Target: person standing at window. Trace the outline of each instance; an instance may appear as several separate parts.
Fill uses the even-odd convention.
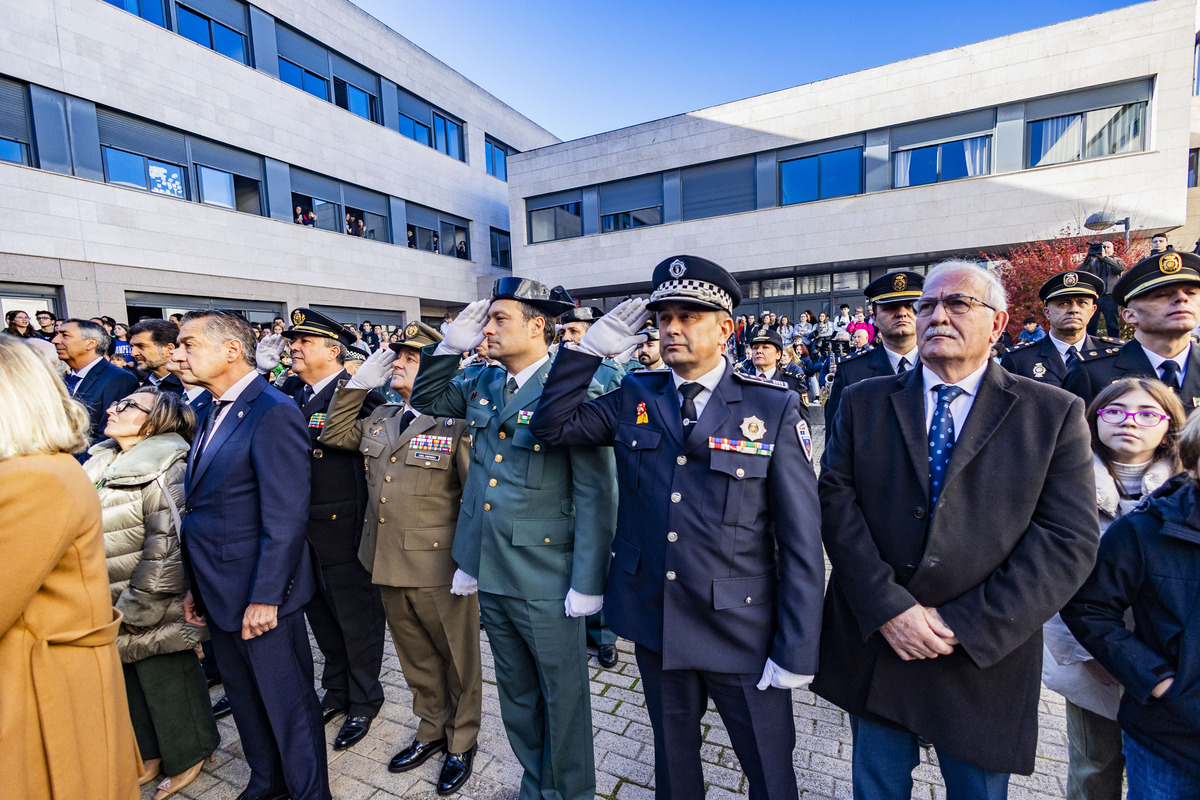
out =
[[[13,310],[6,313],[5,317],[6,327],[5,333],[18,338],[34,338],[38,336],[38,332],[34,328],[26,311]]]

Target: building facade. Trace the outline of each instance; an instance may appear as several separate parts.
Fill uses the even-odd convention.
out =
[[[511,271],[506,163],[511,154],[557,142],[555,137],[345,0],[50,0],[31,4],[0,0],[6,23],[0,31],[0,310],[44,308],[77,318],[106,314],[123,321],[211,306],[239,309],[256,322],[285,317],[293,306],[315,306],[350,324],[369,319],[393,327],[421,317],[439,321],[443,311],[472,301],[494,276]]]
[[[746,297],[741,312],[771,310],[795,320],[801,311],[864,304],[863,287],[887,270],[918,269],[952,255],[976,260],[1021,242],[1053,237],[1100,211],[1146,234],[1165,230],[1178,249],[1192,250],[1200,231],[1196,148],[1200,147],[1200,98],[1196,98],[1197,4],[1194,0],[1159,0],[522,153],[509,159],[512,245],[522,275],[565,287],[599,305],[610,306],[628,294],[648,291],[651,266],[670,254],[686,253],[709,257],[739,275]],[[1123,235],[1119,224],[1100,236]]]

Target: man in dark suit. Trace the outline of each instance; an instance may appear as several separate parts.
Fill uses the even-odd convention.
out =
[[[922,296],[915,304],[921,367],[896,376],[860,382],[844,392],[824,456],[819,480],[824,542],[833,569],[825,602],[820,665],[812,690],[850,713],[854,739],[853,778],[856,798],[909,798],[920,734],[933,743],[951,800],[1006,797],[1009,773],[1033,773],[1038,732],[1042,624],[1061,608],[1090,573],[1098,540],[1090,439],[1081,401],[1058,389],[1011,374],[989,360],[989,352],[1008,320],[1003,287],[995,276],[969,261],[940,264],[927,275]]]
[[[326,723],[342,713],[348,715],[333,743],[334,750],[346,749],[364,738],[384,702],[384,693],[379,678],[383,656],[385,616],[379,592],[357,556],[367,503],[367,493],[362,454],[356,449],[341,449],[318,442],[332,401],[351,376],[343,369],[348,349],[355,341],[353,333],[336,321],[312,309],[299,308],[292,311],[292,328],[282,334],[290,343],[291,368],[297,379],[292,395],[307,423],[310,448],[311,495],[306,532],[318,555],[323,580],[305,610],[316,641],[324,656],[322,709]],[[359,414],[366,417],[385,399],[374,390],[365,397]]]
[[[1036,342],[1019,344],[1006,350],[1000,364],[1013,373],[1053,386],[1062,387],[1066,379],[1068,368],[1078,358],[1081,352],[1119,346],[1125,343],[1115,338],[1088,335],[1086,331],[1088,322],[1097,313],[1096,301],[1103,289],[1103,282],[1091,273],[1072,270],[1058,273],[1047,280],[1038,291],[1043,305],[1043,312],[1050,325],[1050,333]]]
[[[313,688],[313,663],[302,611],[318,583],[305,531],[309,505],[309,448],[304,421],[294,402],[264,381],[254,369],[255,336],[248,322],[232,311],[206,310],[185,314],[173,358],[185,383],[202,386],[216,398],[201,414],[186,471],[182,553],[191,591],[184,602],[185,619],[194,624],[207,623],[251,775],[241,800],[329,800],[327,761],[319,701]]]
[[[533,435],[562,446],[613,445],[621,489],[617,531],[605,597],[609,623],[618,634],[633,640],[655,738],[656,796],[665,800],[693,800],[706,794],[700,761],[701,718],[713,698],[755,798],[797,798],[797,783],[791,755],[795,743],[790,690],[807,684],[816,666],[824,572],[809,431],[799,412],[799,395],[774,382],[735,373],[723,356],[724,344],[733,331],[732,310],[742,297],[736,280],[716,263],[692,256],[676,256],[655,267],[650,301],[627,300],[594,325],[580,344],[560,351],[531,424]],[[588,385],[601,357],[636,345],[649,308],[655,310],[666,370],[630,373],[619,389],[585,403]]]
[[[184,394],[184,388],[178,376],[168,369],[171,353],[176,345],[179,329],[175,323],[159,319],[147,319],[139,322],[129,329],[129,340],[132,356],[138,371],[143,377],[140,386],[153,386],[161,391],[179,394]]]
[[[70,369],[65,377],[66,386],[71,395],[85,404],[90,417],[89,442],[94,443],[103,429],[105,422],[105,413],[109,405],[125,397],[137,388],[138,381],[132,374],[109,363],[104,356],[111,344],[113,338],[102,325],[83,319],[68,319],[60,324],[58,331],[52,341],[59,357]],[[87,453],[75,456],[82,462],[87,460]]]
[[[1089,401],[1108,384],[1125,377],[1157,377],[1176,391],[1189,415],[1200,405],[1200,346],[1191,342],[1191,333],[1200,322],[1200,256],[1168,249],[1164,252],[1147,257],[1124,273],[1113,288],[1112,295],[1119,307],[1122,320],[1135,328],[1134,338],[1119,348],[1112,346],[1083,351],[1079,360],[1070,367],[1063,387]]]
[[[824,412],[826,430],[824,435],[829,436],[833,420],[843,391],[849,386],[868,378],[894,375],[905,372],[917,364],[916,324],[912,304],[921,294],[924,278],[919,272],[899,271],[885,274],[868,284],[864,293],[872,304],[872,317],[882,340],[882,346],[874,348],[859,356],[851,356],[838,364]]]

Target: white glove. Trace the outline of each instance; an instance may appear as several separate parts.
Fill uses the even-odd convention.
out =
[[[391,374],[391,367],[399,355],[389,347],[381,347],[361,364],[356,372],[346,384],[347,388],[363,389],[372,390],[383,386],[389,381]]]
[[[450,325],[444,338],[435,349],[435,355],[470,353],[483,339],[483,330],[486,324],[488,311],[492,301],[488,299],[480,299],[467,306]]]
[[[450,590],[451,594],[462,596],[468,596],[474,594],[478,591],[478,583],[476,579],[460,569],[456,569],[452,579],[452,586]]]
[[[577,592],[570,588],[564,602],[565,614],[569,617],[582,617],[589,616],[598,612],[603,608],[604,595],[587,595]]]
[[[281,354],[288,344],[281,334],[272,334],[263,338],[257,345],[255,356],[257,370],[261,373],[266,374],[274,370],[280,364]]]
[[[580,351],[603,358],[616,355],[629,348],[637,346],[649,337],[646,333],[636,333],[650,316],[651,312],[646,307],[648,302],[642,298],[632,298],[625,301],[593,323],[577,346]]]
[[[764,690],[770,687],[781,689],[797,689],[804,688],[813,680],[814,676],[793,674],[781,668],[768,658],[761,678],[757,685],[757,690]]]
[[[641,342],[638,343],[621,352],[618,356],[614,357],[615,361],[622,366],[631,359],[639,346],[640,346]]]

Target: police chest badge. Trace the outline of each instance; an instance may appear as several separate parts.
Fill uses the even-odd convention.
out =
[[[636,424],[645,424],[649,422],[646,404],[643,402],[638,402],[637,409]]]
[[[1045,376],[1047,371],[1043,363],[1039,362],[1034,365],[1032,369],[1032,373],[1034,378],[1041,378]]]
[[[751,441],[759,441],[765,436],[766,432],[765,424],[762,420],[755,416],[751,416],[743,419],[740,426],[740,430],[747,439]]]
[[[797,435],[807,460],[811,463],[812,459],[812,440],[810,432],[806,422],[802,420],[796,424]]]

